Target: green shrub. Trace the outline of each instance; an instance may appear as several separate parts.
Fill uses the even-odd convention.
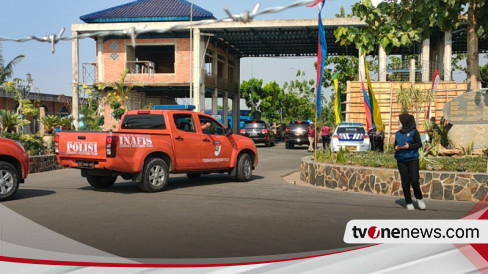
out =
[[[37,155],[42,155],[46,153],[44,146],[43,138],[37,133],[35,134],[22,134],[20,140],[21,142],[28,154],[32,156]]]
[[[4,138],[12,139],[21,143],[28,154],[32,156],[38,155],[42,155],[46,153],[43,142],[43,139],[38,133],[34,134],[21,134],[13,132],[13,133],[6,132],[2,132],[0,136]]]
[[[350,153],[343,152],[339,153],[322,152],[318,154],[317,161],[331,163],[349,163],[355,165],[374,167],[397,168],[397,163],[393,152],[380,152],[368,151],[370,152]],[[486,172],[487,155],[481,155],[483,156],[460,157],[445,157],[441,156],[437,157],[425,157],[424,161],[418,161],[422,169],[431,169],[447,171],[470,172]]]
[[[61,120],[59,116],[53,115],[47,115],[43,117],[42,117],[41,121],[44,126],[46,133],[51,134],[54,130],[57,127],[61,125]]]

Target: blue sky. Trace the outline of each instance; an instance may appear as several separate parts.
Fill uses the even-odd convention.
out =
[[[42,36],[53,34],[58,34],[63,26],[66,30],[64,36],[71,36],[70,29],[71,24],[84,23],[78,18],[86,14],[130,2],[130,0],[47,0],[40,1],[28,0],[0,0],[2,12],[0,19],[0,37],[16,38],[27,37],[31,35]],[[26,73],[31,73],[34,80],[34,85],[42,93],[71,95],[71,81],[72,77],[71,60],[71,41],[61,41],[56,46],[56,52],[52,54],[49,44],[32,41],[20,43],[3,41],[2,46],[4,61],[8,62],[18,55],[25,55],[25,59],[14,68],[15,78],[25,78]],[[298,69],[306,72],[306,79],[315,78],[314,58],[243,58],[241,64],[241,80],[248,80],[252,75],[256,78],[263,79],[265,83],[274,80],[281,84],[286,81],[293,80]],[[216,18],[222,18],[227,16],[223,9],[224,5],[233,13],[239,13],[248,10],[252,10],[258,1],[241,1],[195,0],[194,3],[212,12]],[[270,19],[294,19],[317,18],[317,8],[298,7],[276,14],[258,17],[257,20]],[[95,62],[95,42],[91,39],[85,39],[80,42],[80,63]],[[348,12],[355,0],[348,0],[342,1],[333,0],[327,1],[322,13],[323,17],[333,17],[339,11],[342,4]],[[261,10],[265,8],[287,5],[296,2],[292,0],[267,0],[261,2]]]

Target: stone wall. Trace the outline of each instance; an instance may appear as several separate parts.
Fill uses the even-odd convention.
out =
[[[29,159],[29,173],[35,173],[48,171],[53,170],[61,169],[62,167],[57,163],[56,156],[54,155],[44,155],[40,156],[30,156]]]
[[[397,169],[379,168],[366,167],[347,165],[340,165],[324,163],[319,163],[311,160],[311,156],[302,158],[300,179],[303,181],[316,186],[346,191],[363,192],[382,195],[403,196],[400,175]],[[433,171],[426,171],[422,170],[420,173],[420,182],[422,191],[424,198],[444,200],[471,201],[478,201],[484,197],[488,192],[488,174],[484,173],[451,172]]]

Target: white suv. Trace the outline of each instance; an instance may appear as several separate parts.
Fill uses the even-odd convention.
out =
[[[370,151],[370,140],[368,135],[366,131],[361,123],[339,123],[332,136],[331,145],[331,151],[336,152],[342,147],[344,149],[350,151]]]

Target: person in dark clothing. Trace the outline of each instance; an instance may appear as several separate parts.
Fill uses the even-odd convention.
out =
[[[422,198],[423,198],[419,182],[419,155],[418,150],[422,145],[419,132],[416,128],[415,120],[413,116],[405,113],[399,116],[399,126],[400,130],[396,132],[395,139],[395,156],[401,179],[403,191],[406,203],[406,208],[409,210],[415,210],[412,201],[410,188],[412,186],[419,209],[424,210],[426,206]]]
[[[384,139],[385,135],[383,130],[377,130],[375,133],[375,150],[381,152],[385,151],[384,150]]]

